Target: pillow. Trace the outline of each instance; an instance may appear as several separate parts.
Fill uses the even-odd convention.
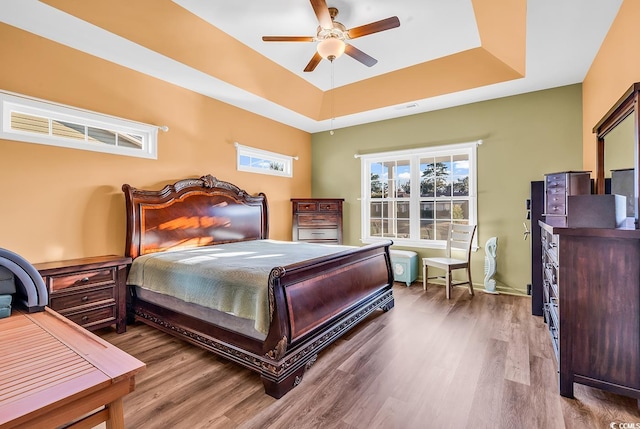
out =
[[[7,295],[0,295],[0,308],[11,307],[12,297],[12,295],[5,294]]]
[[[5,267],[0,265],[0,294],[11,294],[16,292],[15,285],[14,275],[12,271]]]

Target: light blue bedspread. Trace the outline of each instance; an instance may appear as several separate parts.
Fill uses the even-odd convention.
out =
[[[254,240],[248,241],[157,253],[140,256],[134,260],[126,284],[134,285],[186,301],[255,321],[255,330],[267,335],[269,327],[268,281],[269,273],[274,267],[287,265],[335,253],[352,248],[347,246],[268,240]]]

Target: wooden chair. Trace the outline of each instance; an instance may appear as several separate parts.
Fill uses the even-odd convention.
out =
[[[468,284],[470,294],[474,295],[470,263],[472,241],[476,230],[476,225],[450,224],[448,233],[445,257],[441,257],[423,258],[423,289],[427,291],[427,280],[433,278],[442,278],[444,276],[428,277],[428,267],[433,267],[441,269],[445,271],[446,297],[450,299],[451,290],[453,286]],[[468,281],[452,282],[452,270],[465,268],[467,272]],[[465,259],[452,258],[452,250],[456,251],[466,252]]]

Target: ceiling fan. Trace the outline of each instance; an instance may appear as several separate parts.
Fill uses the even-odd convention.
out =
[[[319,23],[316,36],[263,36],[262,40],[266,42],[318,42],[317,51],[305,68],[304,72],[312,72],[323,58],[332,61],[345,53],[368,67],[375,65],[377,60],[345,41],[401,26],[399,19],[395,16],[347,30],[345,26],[334,20],[338,14],[338,9],[334,7],[327,7],[325,0],[310,0]]]

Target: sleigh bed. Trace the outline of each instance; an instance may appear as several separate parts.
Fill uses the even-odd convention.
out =
[[[268,209],[265,194],[249,195],[234,185],[209,175],[196,179],[181,180],[158,191],[136,189],[127,184],[123,185],[126,203],[127,230],[125,254],[134,260],[128,276],[128,318],[143,322],[227,358],[261,374],[266,393],[278,399],[301,382],[304,373],[315,361],[319,352],[376,310],[390,310],[394,304],[392,289],[393,280],[389,252],[390,241],[362,247],[335,246],[268,240]]]

